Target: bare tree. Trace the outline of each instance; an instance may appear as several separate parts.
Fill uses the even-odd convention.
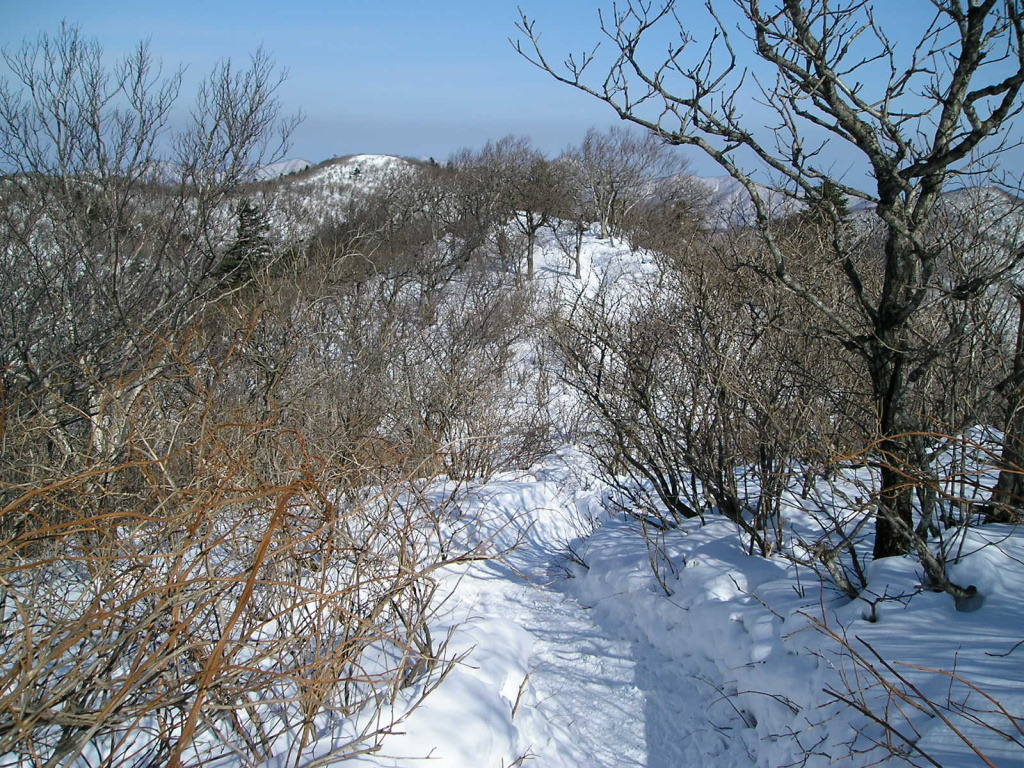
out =
[[[527,276],[532,276],[538,234],[551,220],[556,211],[564,208],[562,202],[568,193],[568,179],[564,166],[552,162],[526,138],[509,135],[487,144],[478,152],[464,151],[457,154],[452,163],[457,171],[455,183],[462,186],[482,207],[474,217],[478,224],[490,229],[496,242],[499,258],[505,262],[525,260]],[[512,239],[516,234],[525,240],[525,248],[513,253]]]
[[[201,86],[186,127],[175,135],[170,129],[170,116],[181,92],[181,71],[164,74],[144,43],[121,61],[108,66],[98,45],[66,25],[55,36],[45,35],[1,56],[9,75],[0,84],[0,248],[4,257],[0,260],[0,372],[8,398],[40,412],[50,424],[51,456],[70,458],[83,450],[112,455],[121,445],[127,425],[118,419],[159,368],[154,363],[170,336],[193,323],[204,305],[224,289],[215,276],[229,236],[228,196],[256,167],[283,151],[293,121],[281,118],[275,91],[282,80],[265,54],[258,51],[246,69],[221,63]]]
[[[671,526],[714,509],[738,524],[752,550],[765,555],[781,548],[783,498],[794,489],[798,465],[808,472],[813,458],[838,451],[842,433],[850,431],[851,418],[837,419],[833,389],[841,383],[845,397],[853,387],[844,373],[845,362],[830,340],[820,338],[793,321],[795,298],[780,289],[759,290],[756,276],[735,266],[736,254],[746,255],[751,237],[747,232],[700,235],[659,256],[660,275],[647,285],[603,286],[596,296],[579,301],[556,323],[555,346],[565,365],[562,374],[566,383],[581,397],[591,415],[590,448],[608,478],[631,502],[629,510],[658,525]]]
[[[558,79],[607,103],[624,119],[640,125],[665,142],[698,147],[748,190],[764,248],[764,258],[750,266],[794,294],[819,317],[824,330],[857,354],[872,386],[880,473],[874,556],[903,554],[918,546],[913,533],[914,487],[905,480],[908,466],[925,475],[926,450],[920,439],[919,396],[951,332],[922,321],[934,301],[969,301],[1015,266],[1021,253],[1013,248],[997,263],[984,265],[959,284],[940,285],[939,266],[946,249],[932,237],[931,222],[941,194],[953,181],[988,171],[1011,142],[1010,124],[1021,108],[1019,97],[1024,80],[1024,16],[1018,3],[995,0],[933,0],[919,4],[930,15],[907,52],[895,46],[865,0],[777,0],[736,0],[740,33],[709,2],[704,5],[714,31],[706,45],[698,45],[673,1],[628,0],[601,17],[601,29],[612,49],[608,60],[600,49],[556,67],[541,50],[536,23],[523,15],[519,27],[526,40],[514,43],[521,54]],[[754,172],[769,172],[794,198],[812,197],[827,179],[842,193],[873,206],[880,228],[878,254],[869,262],[858,259],[847,229],[836,227],[828,245],[828,263],[844,279],[851,313],[837,311],[791,261],[777,239],[767,204],[755,193]],[[838,142],[858,154],[870,171],[873,183],[863,188],[834,173],[827,152],[828,142]],[[749,99],[759,99],[774,111],[774,131],[761,131],[744,118],[742,106]],[[664,55],[651,54],[648,46],[667,24],[678,37]],[[739,45],[751,41],[757,65],[743,66]],[[928,573],[939,587],[954,589],[941,573]]]
[[[595,217],[591,203],[591,196],[586,187],[583,169],[577,158],[575,149],[570,148],[553,160],[553,164],[558,167],[558,172],[565,181],[565,192],[555,212],[556,220],[553,230],[557,236],[560,230],[559,223],[571,225],[571,239],[562,246],[572,263],[574,277],[578,280],[582,278],[582,250],[584,237]]]
[[[512,197],[514,211],[513,224],[526,238],[526,270],[529,277],[533,275],[538,232],[551,223],[553,215],[561,206],[561,202],[566,194],[566,178],[561,172],[561,166],[550,161],[537,151],[526,158],[513,182]]]
[[[202,766],[226,759],[287,765],[332,764],[374,748],[400,712],[414,682],[429,691],[445,670],[444,638],[432,638],[428,623],[436,587],[430,574],[443,562],[479,553],[438,547],[437,501],[415,496],[415,482],[393,455],[380,470],[337,462],[321,433],[307,437],[296,430],[296,402],[269,415],[233,395],[249,364],[243,349],[213,362],[180,345],[132,403],[124,460],[90,456],[74,471],[28,466],[21,484],[4,484],[0,510],[0,602],[8,615],[0,642],[0,748],[11,765]],[[8,422],[3,458],[31,423]],[[365,472],[373,482],[352,483]]]
[[[686,169],[686,162],[663,141],[651,133],[637,133],[621,127],[613,127],[602,133],[590,128],[579,147],[563,154],[561,162],[572,167],[578,193],[584,196],[586,209],[593,220],[600,224],[600,238],[613,238],[619,228],[633,210],[669,188],[668,182]]]

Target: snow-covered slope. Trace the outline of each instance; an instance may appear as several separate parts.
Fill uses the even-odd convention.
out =
[[[845,599],[810,571],[784,559],[751,557],[727,520],[694,521],[675,531],[644,534],[636,521],[607,514],[608,489],[593,481],[592,470],[579,454],[564,452],[527,473],[502,476],[467,489],[458,509],[459,520],[473,519],[475,536],[511,550],[499,560],[459,568],[444,577],[448,608],[436,631],[453,630],[452,653],[466,654],[438,690],[385,741],[380,754],[353,761],[351,765],[404,768],[424,759],[443,768],[528,765],[550,768],[645,766],[656,768],[758,768],[936,764],[960,768],[987,765],[973,750],[975,746],[1002,768],[1024,765],[1020,715],[1024,710],[1024,665],[1019,664],[1024,618],[1014,606],[1024,585],[1024,532],[995,525],[967,538],[955,576],[986,594],[976,606],[958,606],[950,596],[921,590],[921,576],[911,559],[878,560],[869,571],[869,584],[860,600]],[[845,696],[907,734],[937,763],[904,761],[898,755],[906,746],[839,699]],[[879,657],[904,679],[888,673]]]
[[[331,187],[347,187],[367,191],[372,190],[385,181],[409,172],[416,166],[414,162],[403,158],[387,155],[353,155],[327,161],[294,178],[293,185],[314,194],[316,190]]]
[[[415,161],[388,155],[355,155],[333,159],[282,178],[274,194],[279,196],[278,206],[291,212],[285,218],[302,221],[308,226],[322,223],[329,218],[343,217],[343,212],[351,203],[392,183],[400,185],[414,173],[418,167]]]
[[[380,753],[350,762],[365,768],[408,768],[423,759],[443,768],[475,768],[479,766],[717,768],[940,765],[961,768],[986,765],[979,752],[1001,768],[1024,767],[1024,645],[1024,615],[1015,607],[1024,588],[1024,533],[1010,526],[985,526],[966,535],[950,574],[958,583],[976,585],[980,597],[962,601],[922,588],[922,574],[912,558],[891,558],[870,564],[862,596],[851,601],[810,569],[781,556],[752,557],[732,523],[724,519],[694,520],[673,531],[643,531],[637,521],[613,513],[615,491],[601,483],[588,459],[568,447],[530,470],[467,486],[451,513],[469,542],[487,542],[502,557],[453,569],[442,578],[447,600],[434,634],[453,631],[450,653],[465,655],[438,689],[385,741]],[[536,276],[554,299],[585,300],[600,286],[619,285],[623,296],[657,280],[657,267],[647,256],[586,236],[581,281],[572,278],[568,255],[553,238],[542,241]],[[789,499],[786,526],[802,535],[816,525],[796,492]],[[841,506],[854,498],[854,476],[849,489],[824,483],[819,493]]]
[[[710,198],[708,203],[710,224],[718,228],[752,223],[755,219],[754,206],[749,191],[738,181],[728,175],[712,177],[694,177],[698,182],[708,189]],[[793,199],[779,192],[762,185],[755,185],[758,196],[767,206],[772,215],[783,216],[794,212],[800,206]]]
[[[307,169],[313,166],[313,163],[302,159],[290,159],[262,166],[253,173],[253,181],[268,181],[299,172]]]

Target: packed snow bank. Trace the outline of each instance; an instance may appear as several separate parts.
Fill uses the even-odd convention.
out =
[[[971,531],[950,576],[977,587],[979,597],[968,603],[921,589],[921,573],[910,558],[892,558],[871,564],[868,590],[852,602],[808,571],[785,560],[749,556],[731,523],[718,518],[645,537],[636,521],[600,511],[608,492],[594,481],[584,458],[568,452],[522,476],[506,475],[466,489],[451,512],[459,536],[511,550],[498,560],[462,565],[443,576],[449,601],[435,632],[453,631],[449,652],[463,656],[446,680],[385,742],[380,753],[349,764],[367,766],[408,766],[427,756],[437,766],[714,766],[718,768],[895,764],[929,764],[915,749],[945,766],[985,765],[971,744],[999,766],[1023,766],[1024,665],[1020,665],[1024,619],[1016,604],[1024,589],[1024,535],[1004,525]],[[875,716],[918,745],[912,748],[870,718]],[[845,698],[865,710],[860,712],[836,698]]]
[[[648,645],[665,656],[666,667],[703,682],[706,708],[696,720],[677,724],[682,731],[716,732],[721,739],[744,745],[752,763],[767,768],[783,765],[827,766],[837,761],[864,767],[909,749],[911,760],[926,763],[921,750],[943,766],[985,765],[971,744],[999,766],[1024,766],[1021,728],[1024,709],[1024,667],[1011,651],[1024,635],[1024,618],[1016,605],[1024,585],[1024,535],[1002,525],[970,532],[962,559],[950,572],[961,583],[977,585],[980,598],[976,605],[958,605],[951,596],[922,590],[920,568],[908,557],[873,562],[862,598],[850,602],[808,572],[786,562],[747,556],[729,522],[717,520],[664,534],[652,551],[631,520],[609,521],[588,540],[589,570],[579,569],[572,591],[593,608],[598,623],[626,639]],[[712,740],[691,765],[740,765],[740,756],[714,755]],[[871,719],[874,715],[916,743],[918,751]],[[839,696],[864,708],[864,714],[836,700]],[[660,565],[661,584],[650,567],[652,560]],[[986,695],[998,702],[1012,718],[1000,713]]]
[[[539,765],[556,767],[646,765],[642,717],[644,700],[634,681],[634,664],[620,643],[595,625],[588,611],[558,589],[566,572],[555,567],[566,544],[592,530],[588,500],[567,462],[554,461],[523,475],[502,475],[485,484],[462,488],[459,502],[450,508],[450,525],[459,547],[480,543],[503,555],[496,559],[450,568],[440,588],[450,596],[434,633],[453,632],[447,653],[461,658],[436,691],[400,725],[377,754],[348,761],[348,766],[407,766],[429,757],[429,764],[455,768],[486,766]]]

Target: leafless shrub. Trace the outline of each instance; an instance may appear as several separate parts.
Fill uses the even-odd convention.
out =
[[[44,35],[0,56],[9,76],[0,83],[0,160],[5,174],[0,183],[0,374],[2,391],[24,410],[10,416],[48,424],[45,462],[61,461],[70,468],[82,457],[95,454],[112,461],[122,448],[118,440],[130,427],[114,421],[146,387],[146,377],[159,375],[164,341],[191,330],[209,303],[226,290],[217,276],[230,232],[228,197],[255,167],[283,151],[293,121],[281,118],[276,92],[281,80],[268,56],[258,51],[245,68],[223,62],[200,85],[185,128],[174,134],[169,117],[179,99],[181,72],[164,75],[144,43],[119,62],[108,64],[100,47],[66,24],[54,36]]]
[[[246,411],[219,399],[230,366],[200,367],[179,353],[175,368],[149,380],[125,416],[131,427],[118,461],[93,460],[74,474],[37,467],[17,484],[5,483],[0,564],[4,626],[0,692],[0,751],[16,765],[203,765],[229,754],[251,763],[282,754],[289,765],[303,765],[318,740],[332,735],[332,761],[372,748],[380,735],[402,711],[401,695],[411,704],[445,673],[444,641],[431,638],[427,625],[435,592],[430,574],[440,560],[433,509],[402,492],[403,478],[341,496],[342,476],[352,471],[318,454],[302,435],[271,419],[259,423],[226,418]]]
[[[888,659],[867,641],[833,629],[815,620],[814,627],[835,643],[839,650],[833,665],[839,675],[839,684],[825,689],[835,702],[850,708],[865,718],[867,725],[857,729],[854,738],[845,744],[851,756],[872,756],[872,766],[893,756],[916,766],[942,766],[921,743],[924,730],[938,728],[964,746],[984,765],[995,768],[997,758],[986,743],[990,738],[1000,744],[1024,748],[1024,726],[1018,713],[1011,712],[995,697],[960,674],[955,658],[948,669],[934,669]]]
[[[963,280],[941,280],[949,243],[935,233],[934,220],[944,193],[959,181],[997,178],[1001,153],[1017,143],[1011,125],[1022,109],[1024,17],[1018,4],[984,0],[966,6],[958,0],[934,0],[909,37],[908,55],[903,56],[868,4],[856,0],[834,3],[819,0],[737,1],[735,23],[708,2],[702,7],[710,34],[698,39],[679,3],[626,1],[600,15],[600,31],[608,45],[556,60],[547,57],[536,22],[522,14],[515,48],[529,61],[558,80],[607,104],[617,115],[667,144],[692,146],[713,160],[743,191],[761,247],[753,267],[766,284],[782,287],[800,302],[822,335],[837,341],[850,353],[867,385],[874,417],[864,437],[904,464],[927,461],[913,435],[934,428],[938,416],[923,408],[938,361],[964,327],[935,323],[935,304],[974,301],[1018,270],[1022,252],[1012,237],[978,261]],[[777,209],[754,181],[760,171],[774,177],[776,188],[792,202],[822,201],[830,223],[823,265],[832,276],[824,285],[804,279],[776,226]],[[874,557],[910,554],[915,545],[906,535],[913,527],[915,492],[883,461],[877,479],[883,490],[874,520]],[[871,259],[861,259],[861,245],[841,223],[843,213],[834,201],[845,196],[865,202],[877,217]],[[871,169],[871,183],[862,184],[836,171],[832,145],[846,148]],[[764,130],[740,106],[753,98],[772,110],[771,126]],[[753,42],[752,63],[744,63],[737,44],[744,38]],[[845,302],[832,302],[834,286],[842,286]]]
[[[591,443],[609,478],[628,477],[622,487],[639,515],[667,526],[714,509],[735,521],[749,538],[751,548],[764,554],[778,549],[782,541],[782,500],[797,476],[832,451],[846,423],[844,415],[833,416],[832,387],[838,380],[843,362],[801,328],[786,295],[764,291],[752,298],[749,281],[755,277],[735,262],[733,239],[707,235],[697,236],[661,258],[661,275],[653,284],[623,292],[610,287],[594,300],[580,298],[559,326],[556,345],[565,364],[565,380],[585,401],[597,424]],[[657,504],[643,502],[645,489],[656,497]]]

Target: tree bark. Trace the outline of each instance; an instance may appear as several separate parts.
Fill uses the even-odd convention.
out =
[[[1008,387],[1008,412],[1004,433],[999,475],[988,504],[986,518],[991,522],[1013,522],[1020,519],[1021,511],[1024,506],[1024,292],[1017,292],[1018,319],[1012,375]]]

